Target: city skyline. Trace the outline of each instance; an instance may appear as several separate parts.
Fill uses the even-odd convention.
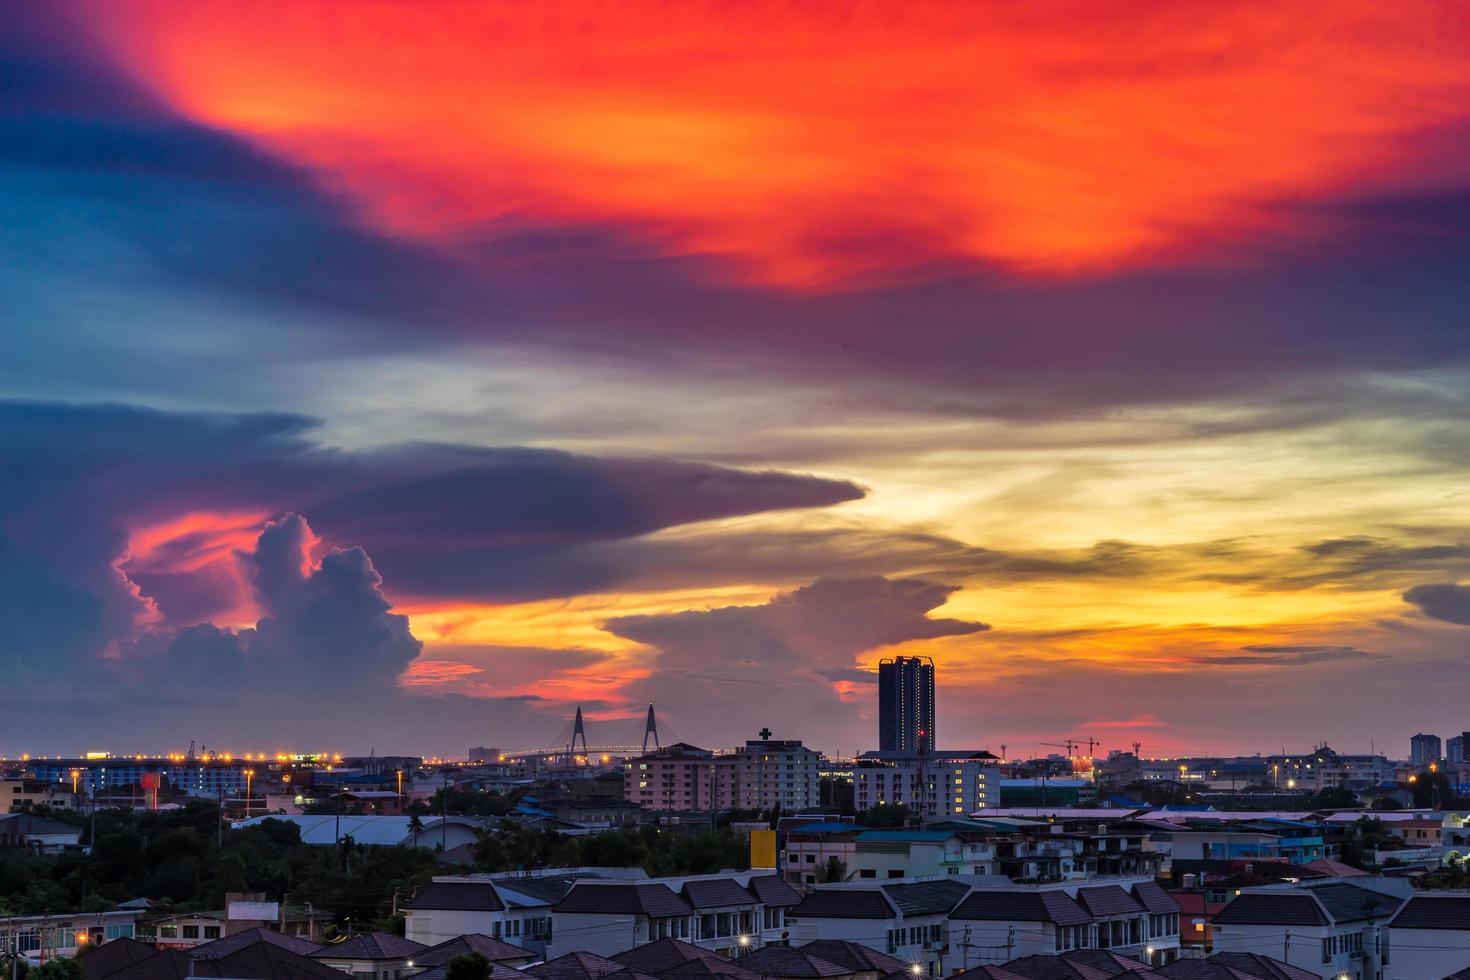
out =
[[[351,18],[325,0],[208,1],[10,3],[0,47],[0,317],[8,344],[0,372],[0,755],[66,741],[177,750],[190,739],[274,753],[284,740],[348,751],[535,745],[584,704],[588,726],[635,726],[652,700],[667,738],[733,745],[765,728],[831,752],[869,748],[878,722],[877,663],[888,657],[933,658],[941,745],[1028,746],[1081,736],[1166,754],[1405,746],[1410,734],[1470,729],[1461,661],[1470,633],[1470,443],[1466,443],[1470,202],[1470,28],[1449,6],[1311,2],[1273,10],[1209,3],[1035,9],[996,4],[840,5],[354,4]]]

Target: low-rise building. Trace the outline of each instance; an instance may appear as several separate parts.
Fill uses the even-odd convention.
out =
[[[337,943],[325,946],[308,955],[325,965],[349,974],[356,980],[395,980],[415,971],[414,957],[429,948],[422,944],[393,934],[381,932],[370,932],[356,935]]]
[[[1420,977],[1443,978],[1470,968],[1470,945],[1465,940],[1470,934],[1470,893],[1418,893],[1409,898],[1389,923],[1384,941],[1382,980],[1413,980]]]
[[[1403,904],[1405,898],[1382,889],[1406,889],[1408,884],[1361,878],[1348,881],[1338,880],[1244,889],[1214,916],[1212,926],[1215,952],[1254,952],[1279,950],[1281,960],[1323,977],[1347,977],[1353,980],[1379,980],[1386,952],[1384,928]]]
[[[969,885],[958,880],[939,880],[866,886],[849,884],[818,887],[789,912],[793,942],[804,943],[819,941],[844,941],[862,944],[910,964],[919,964],[930,977],[944,977],[950,970],[950,914],[971,890]]]
[[[654,753],[627,760],[624,770],[624,798],[648,810],[690,812],[729,808],[734,804],[736,761],[734,756],[717,756],[709,750],[681,742],[660,749]]]
[[[711,950],[733,954],[786,939],[785,911],[799,902],[801,897],[777,876],[746,872],[733,875],[698,876],[640,881],[577,880],[552,910],[552,930],[546,953],[554,957],[577,949],[609,957],[657,939],[676,939]]]

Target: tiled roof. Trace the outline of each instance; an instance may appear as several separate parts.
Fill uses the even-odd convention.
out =
[[[749,888],[761,903],[768,907],[786,907],[798,905],[802,896],[786,882],[776,875],[753,876],[749,881]]]
[[[1457,895],[1432,896],[1428,895],[1417,895],[1408,899],[1391,923],[1393,929],[1406,928],[1436,930],[1470,930],[1470,896]]]
[[[893,919],[897,917],[895,910],[885,898],[884,893],[877,888],[858,889],[854,888],[819,888],[804,899],[787,913],[790,918],[799,919],[808,917],[819,918]]]
[[[122,937],[93,946],[77,957],[77,962],[86,980],[99,980],[158,952],[157,948],[128,937]]]
[[[357,935],[338,943],[320,947],[309,955],[319,959],[372,960],[392,960],[412,958],[428,949],[425,945],[390,933],[380,932],[371,932]]]
[[[1254,924],[1316,926],[1329,924],[1329,918],[1312,897],[1304,892],[1244,892],[1235,898],[1213,917],[1215,925]]]
[[[1237,952],[1233,953],[1216,953],[1206,959],[1180,959],[1157,970],[1158,974],[1171,980],[1319,980],[1319,975],[1261,954]]]
[[[414,966],[428,968],[447,963],[456,956],[477,952],[493,963],[498,961],[529,960],[535,958],[530,951],[495,938],[481,934],[466,934],[445,941],[414,955]]]
[[[1013,960],[1005,964],[1005,968],[1029,980],[1109,980],[1111,974],[1103,970],[1081,963],[1073,962],[1058,956],[1037,954]]]
[[[710,878],[685,881],[682,894],[695,909],[702,909],[748,905],[755,901],[754,895],[731,878]]]
[[[1077,899],[1090,914],[1096,918],[1111,916],[1134,915],[1144,910],[1142,904],[1120,886],[1114,884],[1096,887],[1078,889]]]
[[[1392,917],[1403,903],[1403,899],[1344,882],[1339,881],[1312,888],[1312,892],[1335,922],[1361,921],[1372,918],[1385,919]]]
[[[503,899],[512,907],[528,907],[532,905],[553,905],[560,901],[577,882],[588,875],[569,875],[567,876],[553,876],[504,879],[497,882],[497,888],[501,893]]]
[[[1176,913],[1180,911],[1180,906],[1174,897],[1153,881],[1139,883],[1134,886],[1133,895],[1144,907],[1150,914],[1165,914]]]
[[[187,953],[179,950],[162,950],[134,962],[108,975],[108,980],[183,980],[191,975],[193,962]]]
[[[488,882],[432,882],[420,889],[414,897],[404,904],[403,908],[411,910],[499,911],[505,907],[493,885]]]
[[[756,980],[760,975],[720,956],[712,956],[685,962],[657,974],[663,980]]]
[[[854,971],[816,956],[810,955],[797,948],[773,945],[764,947],[741,957],[738,966],[766,977],[793,978],[851,977]]]
[[[193,977],[248,978],[252,980],[341,980],[342,973],[309,957],[268,942],[259,941],[226,955],[214,958],[194,961],[189,975]]]
[[[652,941],[610,957],[623,966],[649,973],[656,974],[690,961],[718,955],[699,946],[671,938],[665,938]]]
[[[500,962],[491,962],[488,980],[526,980],[526,976],[522,971],[508,966]],[[450,965],[446,962],[423,971],[411,974],[414,980],[447,980]]]
[[[948,914],[969,893],[969,886],[957,881],[939,880],[901,884],[893,884],[882,886],[886,894],[905,915],[938,914]]]
[[[974,890],[951,914],[952,920],[1049,921],[1059,925],[1084,925],[1093,922],[1092,916],[1081,906],[1061,891],[1030,892],[990,890]]]
[[[881,975],[909,970],[910,966],[907,962],[857,942],[837,939],[826,939],[805,943],[799,947],[802,951],[855,971],[876,971]]]
[[[952,977],[963,977],[967,980],[1025,980],[1027,979],[1002,967],[996,966],[978,966],[964,972],[952,975]],[[912,973],[895,974],[882,978],[882,980],[912,980]]]
[[[203,960],[223,958],[258,942],[268,943],[301,955],[308,955],[321,948],[320,944],[295,936],[288,935],[263,927],[256,927],[196,946],[187,951],[193,960]]]
[[[693,910],[686,900],[662,883],[619,883],[583,881],[577,883],[554,908],[556,912],[614,914],[641,914],[658,917],[687,915]]]
[[[1368,876],[1369,873],[1341,862],[1330,859],[1322,858],[1307,863],[1303,867],[1322,872],[1330,877],[1343,878]]]
[[[1108,950],[1098,949],[1078,949],[1060,954],[1064,958],[1075,963],[1080,963],[1102,971],[1110,976],[1121,977],[1127,980],[1131,977],[1154,975],[1149,965]]]
[[[542,980],[597,980],[610,974],[617,973],[625,969],[624,965],[613,960],[588,952],[573,952],[542,963],[529,966],[520,972],[538,977]]]

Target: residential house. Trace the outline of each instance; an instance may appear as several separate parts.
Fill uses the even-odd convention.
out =
[[[1419,977],[1432,978],[1446,977],[1458,971],[1470,969],[1470,893],[1416,893],[1406,901],[1389,923],[1384,944],[1382,980],[1414,980]]]
[[[610,957],[656,939],[677,939],[708,949],[734,953],[784,939],[786,909],[796,904],[800,897],[775,875],[746,874],[676,878],[629,882],[580,879],[552,909],[552,936],[547,949],[551,956],[577,948]]]
[[[1213,939],[1216,952],[1256,952],[1280,950],[1280,959],[1322,977],[1346,977],[1355,980],[1378,980],[1386,952],[1383,929],[1403,904],[1404,898],[1376,889],[1345,881],[1318,883],[1245,889],[1213,917]],[[1382,879],[1355,879],[1366,883]]]
[[[424,950],[413,957],[413,966],[417,969],[427,969],[443,965],[458,956],[474,953],[480,955],[493,964],[500,964],[511,969],[518,969],[527,965],[535,958],[531,952],[518,946],[482,934],[467,934],[452,938]]]
[[[325,965],[349,974],[356,980],[396,980],[415,970],[414,957],[429,948],[415,941],[384,932],[370,932],[356,935],[341,942],[322,947],[308,955]]]
[[[81,828],[26,812],[0,813],[0,849],[23,849],[42,854],[58,854],[70,848],[80,847]]]
[[[943,879],[934,881],[906,882],[867,886],[848,884],[818,887],[789,912],[793,940],[804,948],[817,940],[856,942],[880,951],[907,964],[920,964],[924,972],[933,977],[945,976],[949,949],[950,914],[970,890],[968,883]]]

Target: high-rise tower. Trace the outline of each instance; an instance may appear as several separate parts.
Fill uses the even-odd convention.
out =
[[[890,752],[933,751],[935,744],[935,668],[932,659],[925,657],[899,657],[881,660],[878,667],[879,695],[879,750]]]

